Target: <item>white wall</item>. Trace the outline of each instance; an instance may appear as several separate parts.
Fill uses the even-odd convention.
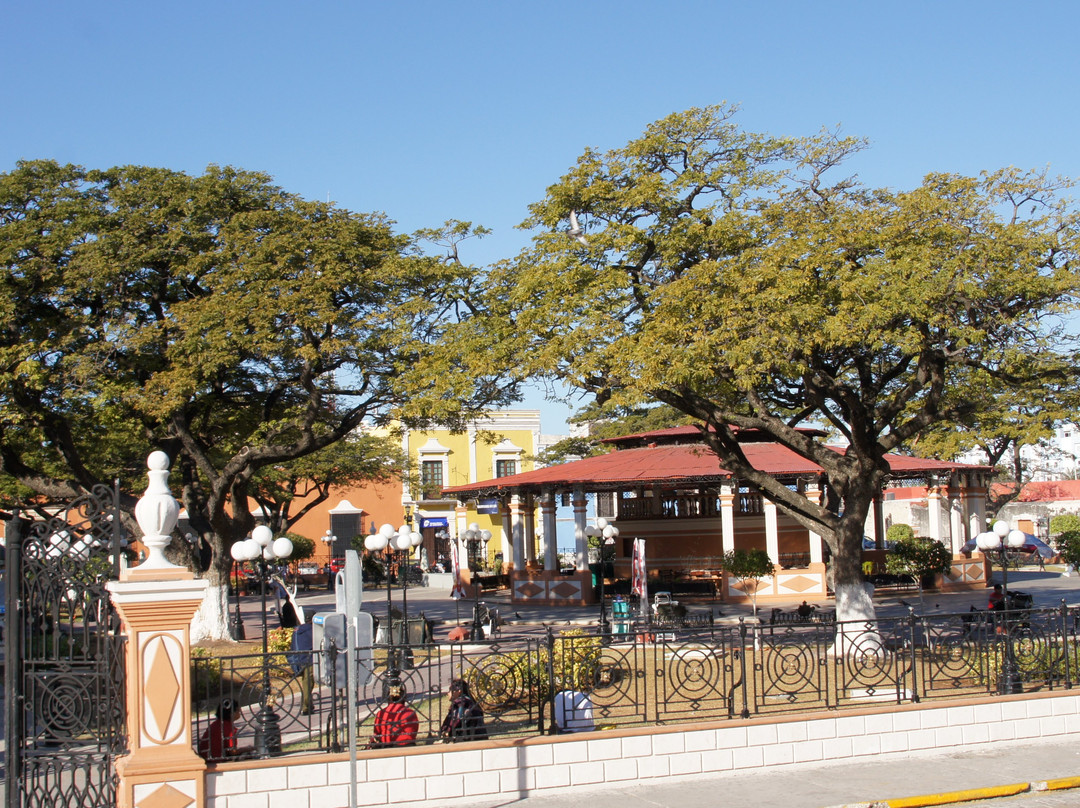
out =
[[[972,748],[1006,741],[1064,736],[1080,731],[1080,695],[1051,693],[928,704],[917,704],[774,719],[735,720],[675,728],[659,727],[512,741],[498,741],[363,753],[358,763],[359,805],[394,805],[400,808],[451,807],[493,795],[511,799],[583,789],[672,777],[741,772],[807,762],[902,755],[910,751],[956,747]],[[349,764],[347,755],[325,755],[247,763],[222,764],[206,773],[207,808],[344,808],[349,802]]]

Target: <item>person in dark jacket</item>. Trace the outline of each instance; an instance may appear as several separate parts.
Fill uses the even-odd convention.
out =
[[[450,706],[440,728],[440,735],[445,741],[472,740],[482,740],[488,737],[482,709],[472,697],[468,683],[462,679],[455,679],[450,684]]]

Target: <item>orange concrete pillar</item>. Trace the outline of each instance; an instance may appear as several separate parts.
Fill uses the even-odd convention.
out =
[[[126,672],[129,753],[116,761],[119,808],[201,808],[205,805],[204,782],[206,763],[194,752],[191,734],[190,623],[203,599],[208,582],[194,579],[190,571],[167,562],[162,551],[169,541],[179,509],[167,487],[168,457],[157,451],[148,457],[150,484],[135,511],[149,555],[144,564],[126,571],[119,581],[107,585],[127,633]]]

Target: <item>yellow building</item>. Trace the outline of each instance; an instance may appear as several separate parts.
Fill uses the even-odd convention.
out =
[[[469,424],[466,432],[456,433],[446,429],[403,432],[402,447],[412,469],[415,489],[406,481],[402,493],[402,504],[414,517],[414,525],[424,537],[425,560],[429,566],[441,561],[449,571],[450,541],[458,542],[461,565],[499,572],[506,571],[513,560],[513,537],[515,528],[531,534],[536,532],[536,524],[518,525],[524,514],[510,503],[489,499],[463,501],[441,495],[443,488],[514,475],[535,469],[533,459],[541,447],[540,410],[509,410],[494,412]],[[546,546],[541,532],[536,535],[543,552]],[[552,552],[556,552],[553,538]]]

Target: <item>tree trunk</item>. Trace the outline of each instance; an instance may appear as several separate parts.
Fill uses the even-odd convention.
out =
[[[207,589],[203,601],[193,619],[191,626],[191,642],[196,642],[204,640],[232,640],[229,630],[228,595],[228,585],[212,584]]]

